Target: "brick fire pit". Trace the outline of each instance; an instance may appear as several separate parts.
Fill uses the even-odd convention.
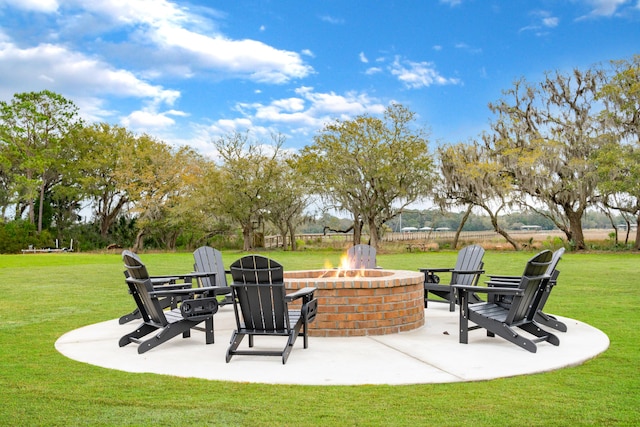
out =
[[[423,287],[424,275],[419,272],[398,270],[369,269],[365,270],[327,270],[284,271],[285,287],[291,291],[310,286],[317,288],[316,296],[319,302],[317,319],[311,325],[309,332],[311,336],[340,337],[391,334],[416,329],[424,324],[424,294]]]

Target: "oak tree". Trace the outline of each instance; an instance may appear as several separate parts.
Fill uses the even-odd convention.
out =
[[[594,164],[589,160],[597,148],[602,136],[595,110],[598,77],[594,70],[581,71],[575,68],[571,74],[548,73],[540,84],[531,84],[522,79],[515,82],[513,88],[505,91],[503,99],[489,105],[490,109],[499,116],[491,126],[494,133],[492,150],[506,173],[511,175],[518,199],[522,206],[533,210],[550,219],[566,236],[576,249],[585,249],[585,244],[581,220],[586,209],[594,203],[597,181]]]
[[[315,136],[313,144],[302,149],[297,162],[299,170],[313,183],[313,193],[319,195],[336,209],[351,213],[354,223],[354,244],[360,243],[360,221],[368,227],[370,244],[377,248],[384,223],[398,215],[406,206],[427,195],[432,187],[433,162],[428,150],[428,141],[425,130],[412,127],[416,115],[398,103],[387,107],[382,118],[362,115],[350,120],[338,120],[325,126],[321,132]]]

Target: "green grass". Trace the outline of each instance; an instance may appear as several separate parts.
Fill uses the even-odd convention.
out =
[[[73,361],[57,353],[53,344],[62,334],[82,326],[118,317],[134,307],[123,280],[120,255],[88,254],[0,255],[0,425],[23,426],[52,425],[241,425],[245,426],[302,425],[410,425],[517,425],[640,425],[640,353],[637,346],[640,341],[640,289],[638,281],[640,253],[566,254],[560,264],[561,275],[546,308],[550,312],[584,321],[604,331],[612,341],[608,351],[582,365],[547,373],[470,383],[393,386],[335,386],[323,387],[247,384],[189,379],[151,374],[134,374],[105,369]],[[454,265],[456,252],[380,254],[377,263],[387,268],[415,270],[420,267]],[[339,252],[308,251],[295,253],[281,252],[267,253],[290,270],[322,268],[326,260],[338,265]],[[141,254],[153,275],[189,271],[193,261],[190,253]],[[485,256],[486,271],[496,274],[518,274],[532,253],[488,252]],[[224,252],[227,265],[242,255],[237,252]],[[224,339],[213,345],[225,345]]]

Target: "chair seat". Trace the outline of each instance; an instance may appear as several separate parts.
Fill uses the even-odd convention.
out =
[[[506,309],[493,303],[480,303],[478,304],[474,304],[469,307],[470,317],[474,314],[485,317],[489,317],[499,322],[505,322],[508,314],[509,310]]]

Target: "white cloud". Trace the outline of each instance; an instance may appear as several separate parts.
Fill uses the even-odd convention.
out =
[[[324,16],[320,16],[320,20],[331,24],[338,25],[344,24],[345,20],[341,18],[337,18],[329,15],[322,15]]]
[[[360,61],[363,63],[368,63],[369,61],[365,55],[364,52],[360,52],[359,57]]]
[[[254,129],[255,127],[250,119],[242,117],[243,118],[229,119],[220,119],[216,121],[214,125],[210,126],[209,130],[207,131],[211,134],[220,136],[238,131],[244,131],[250,129]]]
[[[13,93],[36,90],[34,82],[41,81],[47,89],[76,97],[82,97],[108,94],[123,97],[143,98],[157,104],[165,103],[171,105],[180,95],[179,91],[165,89],[161,86],[152,84],[140,79],[128,71],[114,68],[98,59],[68,50],[64,47],[50,44],[43,44],[28,48],[20,48],[11,43],[0,41],[0,75],[2,75],[3,87],[0,91],[3,97],[12,96]],[[11,94],[3,93],[11,89]]]
[[[534,17],[534,22],[530,25],[524,27],[519,30],[519,32],[529,31],[533,31],[538,36],[548,34],[542,30],[545,29],[554,28],[558,26],[560,21],[558,17],[552,15],[549,11],[543,10],[537,10],[530,13],[530,15]]]
[[[399,57],[396,57],[393,63],[390,67],[391,74],[394,75],[408,88],[416,89],[430,86],[436,84],[436,85],[459,84],[459,79],[451,78],[445,78],[439,74],[432,63],[428,62],[401,61]]]
[[[307,135],[319,130],[326,124],[336,119],[347,120],[361,114],[381,114],[386,107],[365,93],[349,92],[341,95],[334,92],[323,93],[317,92],[311,87],[300,87],[294,91],[299,96],[274,100],[267,104],[257,103],[239,103],[234,107],[240,116],[232,119],[227,118],[216,121],[208,130],[212,137],[224,135],[235,131],[248,130],[258,135],[267,136],[274,132],[283,132],[295,135]]]
[[[467,43],[459,42],[454,45],[455,48],[458,49],[464,50],[470,53],[474,54],[478,54],[482,52],[482,49],[478,48],[474,48],[468,45]]]
[[[288,111],[292,112],[297,111],[302,111],[304,108],[304,100],[300,98],[289,98],[273,101],[272,105],[284,111]]]
[[[371,75],[380,73],[384,70],[382,68],[378,67],[369,67],[365,72],[366,75]]]
[[[121,120],[123,126],[133,130],[161,129],[169,127],[175,124],[175,121],[166,113],[158,113],[151,111],[140,110],[133,112]]]
[[[3,0],[0,4],[5,4],[15,8],[28,11],[49,13],[54,12],[58,9],[59,3],[55,0]]]
[[[629,0],[587,0],[587,3],[594,9],[591,11],[591,15],[596,16],[611,16],[615,14],[619,7],[625,4]],[[638,5],[640,6],[640,2]]]
[[[187,76],[191,74],[190,68],[221,73],[228,78],[247,78],[261,82],[277,84],[304,77],[312,73],[313,69],[303,61],[299,53],[276,48],[255,40],[247,39],[237,40],[231,39],[215,29],[214,22],[204,17],[192,14],[189,9],[166,0],[106,0],[100,1],[68,0],[59,4],[52,0],[29,0],[23,5],[24,0],[9,0],[12,7],[20,7],[47,13],[58,12],[78,17],[72,20],[59,20],[67,25],[77,25],[79,18],[92,17],[86,20],[99,22],[104,28],[118,31],[123,29],[129,39],[124,42],[138,46],[140,51],[145,51],[162,57],[162,61],[157,61],[155,65],[157,69],[174,70]],[[215,16],[215,11],[211,10],[211,14]]]
[[[462,2],[462,0],[440,0],[440,3],[442,3],[450,5],[452,7],[460,5]]]
[[[192,55],[193,59],[197,61],[195,65],[206,68],[217,69],[241,76],[247,76],[256,81],[268,83],[284,83],[293,78],[303,78],[312,72],[312,68],[304,63],[298,53],[277,49],[258,41],[246,39],[242,40],[231,40],[222,36],[213,37],[196,33],[176,26],[163,26],[156,29],[152,34],[157,44],[165,47],[178,48]]]

